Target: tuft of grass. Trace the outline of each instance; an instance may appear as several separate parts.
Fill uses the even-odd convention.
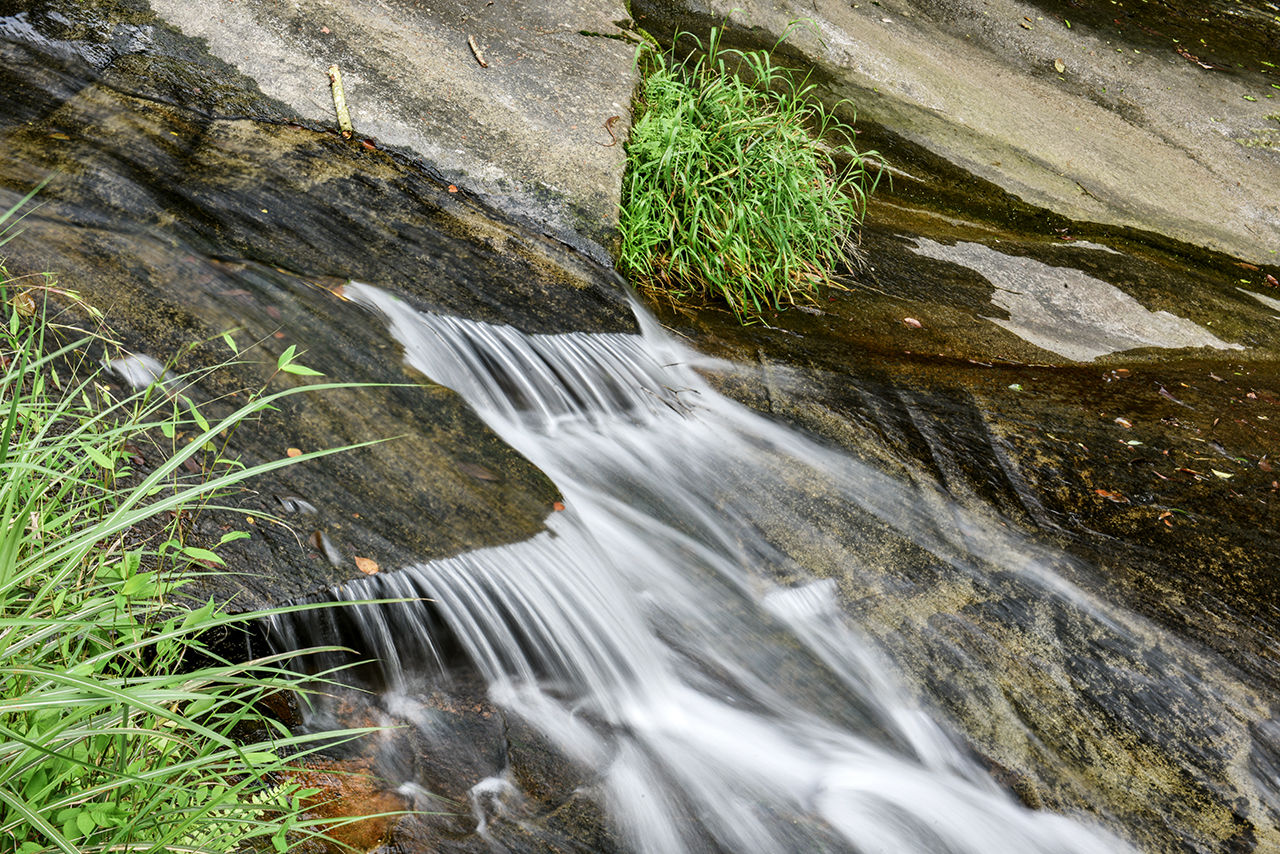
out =
[[[339,386],[307,385],[251,396],[248,403],[223,418],[207,417],[177,389],[192,378],[165,378],[133,394],[114,395],[88,353],[102,349],[91,334],[62,344],[46,298],[52,289],[64,301],[75,296],[50,285],[21,289],[0,269],[0,621],[0,849],[25,854],[103,851],[172,852],[285,851],[328,826],[305,815],[319,791],[297,784],[301,758],[336,739],[356,737],[362,730],[299,736],[262,712],[264,698],[279,691],[317,691],[323,683],[293,674],[277,656],[240,663],[221,658],[201,641],[214,630],[288,609],[229,616],[212,602],[185,604],[177,594],[192,573],[221,563],[216,543],[190,543],[180,527],[185,511],[205,507],[243,480],[295,461],[287,458],[248,468],[217,453],[219,438],[289,394]],[[307,375],[290,353],[276,365],[280,372]],[[201,475],[189,475],[184,462],[202,459]],[[247,535],[232,531],[223,542]]]
[[[838,285],[834,277],[854,264],[858,229],[879,174],[870,177],[863,161],[876,153],[855,150],[853,129],[815,101],[813,84],[796,80],[762,51],[744,52],[721,47],[721,30],[713,28],[704,50],[700,41],[686,33],[676,37],[698,41],[698,57],[679,62],[647,45],[639,50],[649,69],[638,96],[636,114],[627,149],[628,161],[620,219],[620,269],[639,287],[677,299],[721,298],[743,323],[753,322],[763,310],[813,299],[821,286]]]

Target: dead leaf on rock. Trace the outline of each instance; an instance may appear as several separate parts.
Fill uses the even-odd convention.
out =
[[[1060,74],[1065,73],[1065,66],[1064,62],[1060,59],[1055,59],[1054,63],[1054,67],[1056,71]]]
[[[303,452],[299,449],[295,447],[289,447],[286,451],[286,455],[290,458],[295,458],[301,456]]]
[[[10,301],[16,313],[22,317],[30,317],[36,312],[36,304],[29,291],[21,291],[14,295]]]
[[[369,575],[375,574],[379,571],[379,567],[377,563],[371,559],[357,556],[354,560],[358,569],[363,573]]]
[[[1096,494],[1106,499],[1115,503],[1122,503],[1126,504],[1130,503],[1128,499],[1120,493],[1115,491],[1099,488],[1094,490]]]
[[[922,328],[922,323],[918,320],[914,318],[910,317],[903,318],[903,323],[909,327],[914,328]]]
[[[554,511],[562,511],[565,509],[565,505],[561,502],[555,501],[552,506]]]

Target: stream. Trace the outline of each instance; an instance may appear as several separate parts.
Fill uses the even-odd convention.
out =
[[[1203,682],[1194,653],[1130,615],[1095,601],[1058,572],[1072,560],[1015,535],[995,517],[975,516],[941,494],[905,485],[720,396],[699,373],[733,371],[676,343],[637,305],[642,333],[526,335],[512,328],[417,311],[384,290],[352,282],[344,293],[384,322],[410,367],[460,393],[494,431],[551,477],[564,496],[545,533],[524,542],[411,566],[342,587],[342,599],[421,599],[405,606],[361,606],[344,629],[326,612],[284,618],[274,626],[281,648],[356,636],[363,654],[376,659],[384,720],[417,727],[428,752],[454,750],[442,711],[422,699],[449,682],[459,659],[477,670],[500,712],[528,724],[586,777],[628,851],[661,854],[688,852],[1119,852],[1131,849],[1092,822],[1026,810],[915,698],[892,661],[894,652],[923,644],[905,619],[886,649],[842,613],[837,580],[814,578],[795,561],[796,543],[831,539],[828,530],[849,525],[891,529],[951,584],[971,588],[970,597],[1003,601],[1006,627],[1036,649],[1016,655],[1025,670],[1055,670],[1047,690],[1080,695],[1086,703],[1109,703],[1070,671],[1084,661],[1130,667],[1147,728],[1159,729],[1161,715],[1187,704],[1208,710],[1222,704],[1221,687]],[[500,852],[509,846],[494,825],[533,817],[510,768],[497,761],[468,793],[478,833]],[[841,545],[852,583],[874,588],[895,571]],[[1001,723],[1035,739],[1034,724],[1014,719]],[[322,726],[336,719],[322,705],[312,719]],[[427,793],[417,780],[407,779],[402,791]]]

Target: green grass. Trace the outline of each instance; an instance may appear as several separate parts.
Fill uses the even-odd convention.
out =
[[[262,615],[228,615],[213,604],[182,604],[181,589],[194,573],[222,563],[217,544],[188,542],[179,521],[186,511],[206,510],[246,479],[316,454],[247,468],[217,452],[225,435],[287,395],[337,386],[317,383],[258,393],[225,418],[209,418],[171,386],[115,395],[96,367],[103,343],[48,316],[51,292],[65,305],[76,298],[46,281],[33,288],[20,287],[0,269],[0,619],[0,850],[19,852],[229,852],[237,850],[285,850],[320,831],[319,822],[306,818],[300,800],[317,794],[291,783],[291,771],[311,750],[358,732],[297,736],[260,711],[262,698],[271,692],[316,690],[322,684],[296,676],[271,657],[242,663],[222,659],[201,642],[213,630]],[[289,352],[276,365],[277,373],[308,374]],[[199,460],[201,473],[189,474],[184,462]],[[230,531],[223,542],[249,534]]]
[[[721,31],[712,29],[706,48],[682,63],[647,46],[640,51],[649,71],[641,87],[627,151],[628,161],[620,218],[622,244],[619,267],[637,286],[681,300],[719,298],[743,321],[752,322],[764,310],[814,299],[821,287],[836,284],[835,277],[854,264],[858,229],[875,182],[864,168],[864,157],[853,148],[854,131],[813,99],[815,86],[795,79],[763,52],[743,52],[720,47]]]

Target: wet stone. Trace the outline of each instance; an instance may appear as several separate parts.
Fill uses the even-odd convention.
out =
[[[0,172],[0,203],[8,207],[48,174],[55,174],[19,238],[6,245],[8,269],[17,276],[52,269],[60,282],[106,310],[106,321],[132,351],[163,359],[177,356],[176,372],[217,364],[234,356],[219,336],[227,330],[248,355],[247,363],[210,374],[191,394],[209,405],[208,415],[227,414],[239,396],[267,381],[285,348],[295,346],[301,362],[338,382],[393,383],[390,387],[337,390],[285,400],[279,410],[235,432],[232,448],[245,465],[282,457],[290,447],[309,452],[386,439],[262,478],[235,500],[244,510],[200,529],[215,542],[231,528],[257,535],[227,547],[225,555],[241,573],[206,576],[192,594],[226,599],[241,609],[301,596],[360,575],[354,558],[367,558],[385,568],[532,535],[558,495],[546,478],[488,431],[452,393],[401,367],[400,350],[366,311],[343,300],[342,284],[352,278],[379,285],[420,306],[548,331],[580,327],[615,331],[633,329],[625,295],[609,272],[436,181],[422,170],[379,151],[305,128],[245,119],[228,120],[122,93],[78,58],[50,54],[43,46],[0,40],[4,75],[31,75],[4,85],[18,95],[19,109],[0,118],[7,154]],[[298,495],[318,511],[280,526],[270,519],[281,510],[273,495]],[[272,391],[305,381],[281,374],[270,381]],[[332,549],[308,547],[314,533]]]

